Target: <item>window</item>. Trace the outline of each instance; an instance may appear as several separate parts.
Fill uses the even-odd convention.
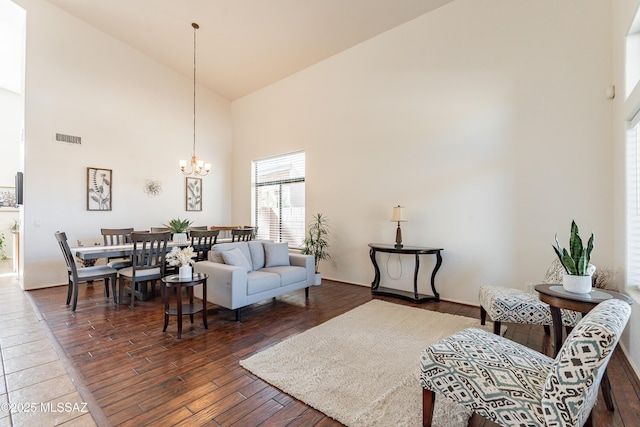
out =
[[[301,247],[305,236],[305,152],[297,152],[259,160],[252,161],[252,210],[253,226],[257,226],[257,238],[273,240],[277,242],[287,242],[290,247]]]
[[[626,154],[627,164],[627,181],[626,185],[627,189],[627,234],[627,248],[626,252],[627,260],[626,282],[627,286],[634,286],[640,285],[640,150],[639,141],[640,137],[638,128],[640,125],[637,124],[627,131],[627,150]]]

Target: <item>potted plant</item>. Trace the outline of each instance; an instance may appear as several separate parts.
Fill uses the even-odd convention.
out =
[[[590,264],[590,256],[593,249],[594,236],[592,232],[585,249],[582,240],[580,236],[578,227],[574,221],[572,221],[571,228],[571,233],[569,243],[569,250],[561,248],[556,234],[555,240],[557,246],[553,246],[555,252],[563,266],[566,272],[563,277],[563,286],[568,292],[583,293],[589,293],[592,288],[592,275],[595,270],[594,266]]]
[[[304,246],[302,253],[306,255],[310,255],[314,256],[315,262],[315,285],[320,285],[321,281],[321,276],[319,270],[319,261],[330,259],[330,255],[327,251],[329,244],[327,238],[329,232],[328,225],[328,221],[322,213],[316,213],[313,217],[308,226],[308,233],[303,242]]]
[[[167,254],[166,259],[170,266],[179,266],[179,276],[182,278],[192,278],[192,266],[194,262],[193,258],[197,255],[194,251],[192,246],[189,246],[181,250],[179,247],[175,247]]]
[[[189,227],[193,222],[189,220],[181,220],[178,218],[170,220],[168,224],[162,224],[166,227],[168,227],[173,234],[172,239],[175,242],[186,242],[188,238],[186,233]]]
[[[5,235],[2,233],[0,233],[0,261],[3,261],[8,259],[5,252]]]

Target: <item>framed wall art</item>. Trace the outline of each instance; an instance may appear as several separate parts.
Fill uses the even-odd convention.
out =
[[[0,209],[5,210],[9,209],[12,210],[16,210],[18,207],[16,196],[15,187],[10,187],[0,186]]]
[[[112,211],[112,170],[87,167],[87,211]]]
[[[186,211],[202,211],[202,178],[196,178],[186,177]]]

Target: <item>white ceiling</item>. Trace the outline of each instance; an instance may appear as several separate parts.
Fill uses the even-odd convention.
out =
[[[197,32],[197,81],[230,100],[234,100],[270,84],[432,10],[453,0],[172,0],[47,0],[53,4],[173,69],[191,78],[193,74],[193,21],[201,27]]]

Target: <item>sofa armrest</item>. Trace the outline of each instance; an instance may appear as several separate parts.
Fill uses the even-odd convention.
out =
[[[290,265],[295,266],[304,267],[307,271],[307,285],[310,286],[314,284],[315,268],[315,261],[313,256],[300,254],[290,253],[289,256],[290,261]]]
[[[200,261],[195,263],[193,272],[209,274],[207,285],[207,300],[216,304],[231,309],[235,309],[247,305],[247,297],[246,293],[247,279],[247,271],[245,268],[219,263],[208,261]]]

